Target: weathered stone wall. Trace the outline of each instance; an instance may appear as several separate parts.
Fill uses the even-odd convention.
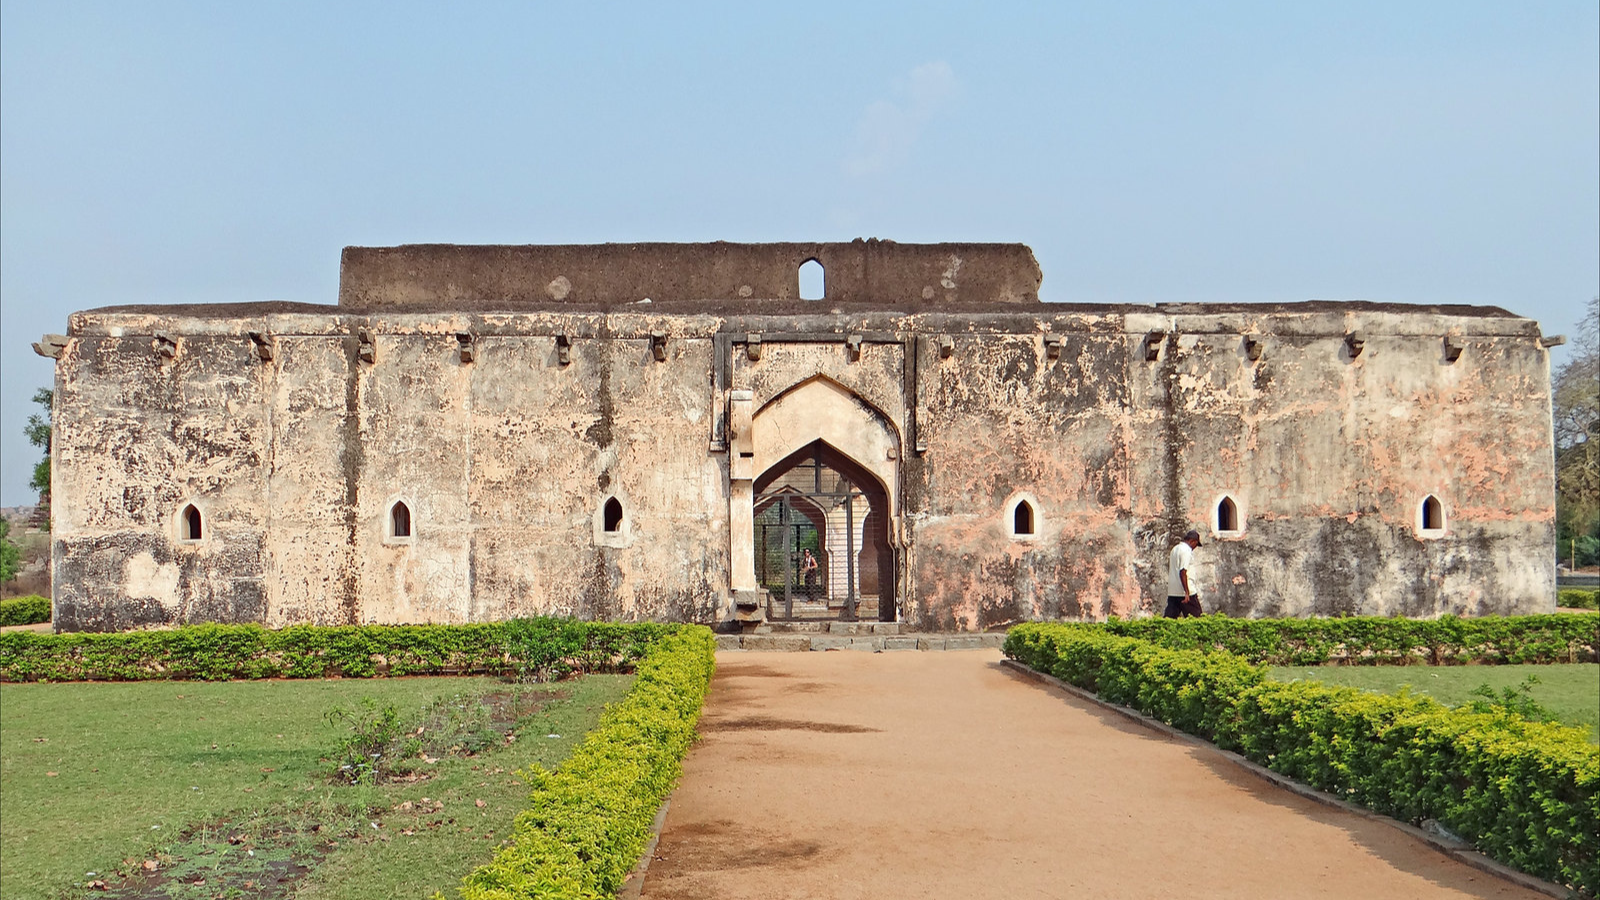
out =
[[[915,616],[945,627],[977,628],[1036,618],[1125,616],[1162,607],[1167,550],[1192,523],[1205,534],[1196,572],[1207,609],[1238,615],[1509,613],[1547,610],[1551,606],[1552,470],[1548,428],[1548,361],[1534,325],[1526,320],[1446,317],[1425,312],[1324,312],[1301,314],[1131,314],[1062,323],[1060,359],[1049,361],[1041,335],[958,336],[950,358],[927,362],[919,424],[928,452],[908,465],[906,492],[916,526]],[[1019,497],[1036,506],[1037,535],[1025,541],[1009,537],[1010,511]],[[1446,529],[1436,538],[1418,532],[1419,508],[1429,494],[1446,510]],[[1225,495],[1235,503],[1243,529],[1221,535],[1213,516]],[[1446,334],[1464,347],[1455,362],[1445,359]],[[1344,337],[1364,335],[1363,352],[1352,358]],[[1159,332],[1155,360],[1146,360],[1145,339]],[[1260,358],[1251,361],[1246,338],[1259,342]]]
[[[1553,609],[1553,482],[1547,354],[1535,323],[1489,309],[1332,305],[1084,308],[1033,304],[968,310],[673,305],[598,309],[553,304],[517,311],[277,306],[112,309],[75,314],[58,352],[53,496],[56,627],[95,630],[180,622],[466,622],[545,612],[594,618],[717,621],[726,619],[749,549],[749,480],[804,442],[820,436],[884,483],[901,619],[918,628],[985,629],[1027,619],[1141,614],[1164,603],[1167,549],[1192,524],[1205,535],[1195,572],[1206,606],[1236,615],[1511,613]],[[1428,495],[1441,501],[1444,528],[1422,533],[1419,509]],[[1213,518],[1224,495],[1236,505],[1241,528],[1223,533]],[[203,538],[184,540],[183,509],[191,503],[202,513]],[[390,534],[395,503],[410,510],[411,534]],[[1020,502],[1033,508],[1033,534],[1012,533]],[[621,503],[622,525],[604,530],[607,500]]]
[[[546,612],[598,618],[714,619],[727,591],[725,464],[708,450],[710,338],[669,339],[666,361],[653,359],[649,334],[686,325],[634,316],[563,318],[524,316],[474,321],[473,361],[462,362],[456,331],[468,325],[445,318],[376,320],[335,316],[193,319],[79,313],[58,371],[55,483],[64,491],[55,511],[59,628],[103,629],[186,621],[343,622],[474,621]],[[203,540],[181,541],[180,509],[193,501],[203,513]],[[407,503],[414,525],[409,540],[389,537],[389,511],[396,501]],[[599,510],[614,496],[626,512],[617,534],[602,533]],[[172,360],[151,350],[156,332],[179,336]],[[596,335],[573,341],[566,366],[558,361],[555,333]],[[272,361],[257,359],[249,331],[271,335]],[[370,333],[371,362],[362,361],[361,329]]]

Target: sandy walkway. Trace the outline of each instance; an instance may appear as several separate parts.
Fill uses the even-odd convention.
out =
[[[1392,829],[1300,799],[1235,769],[1214,753],[1162,738],[1127,721],[1001,669],[996,650],[936,653],[722,653],[701,729],[704,739],[691,751],[642,895],[649,900],[720,900],[724,898],[1329,898],[1541,898],[1465,866]]]

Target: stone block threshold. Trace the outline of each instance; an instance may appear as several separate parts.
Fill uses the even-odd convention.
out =
[[[780,652],[825,651],[831,650],[873,652],[999,649],[1004,641],[1005,633],[899,633],[899,623],[846,623],[834,622],[827,625],[894,630],[832,631],[821,633],[805,633],[779,632],[717,635],[717,649]]]

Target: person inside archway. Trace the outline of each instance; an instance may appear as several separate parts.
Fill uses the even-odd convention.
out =
[[[818,597],[818,574],[819,562],[809,549],[804,549],[801,564],[801,569],[806,597],[810,601],[816,601]]]

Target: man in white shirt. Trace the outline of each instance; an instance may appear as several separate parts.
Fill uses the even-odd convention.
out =
[[[1169,559],[1169,576],[1167,605],[1163,616],[1169,618],[1203,615],[1198,596],[1190,577],[1194,550],[1201,546],[1200,534],[1192,528],[1172,550]]]

